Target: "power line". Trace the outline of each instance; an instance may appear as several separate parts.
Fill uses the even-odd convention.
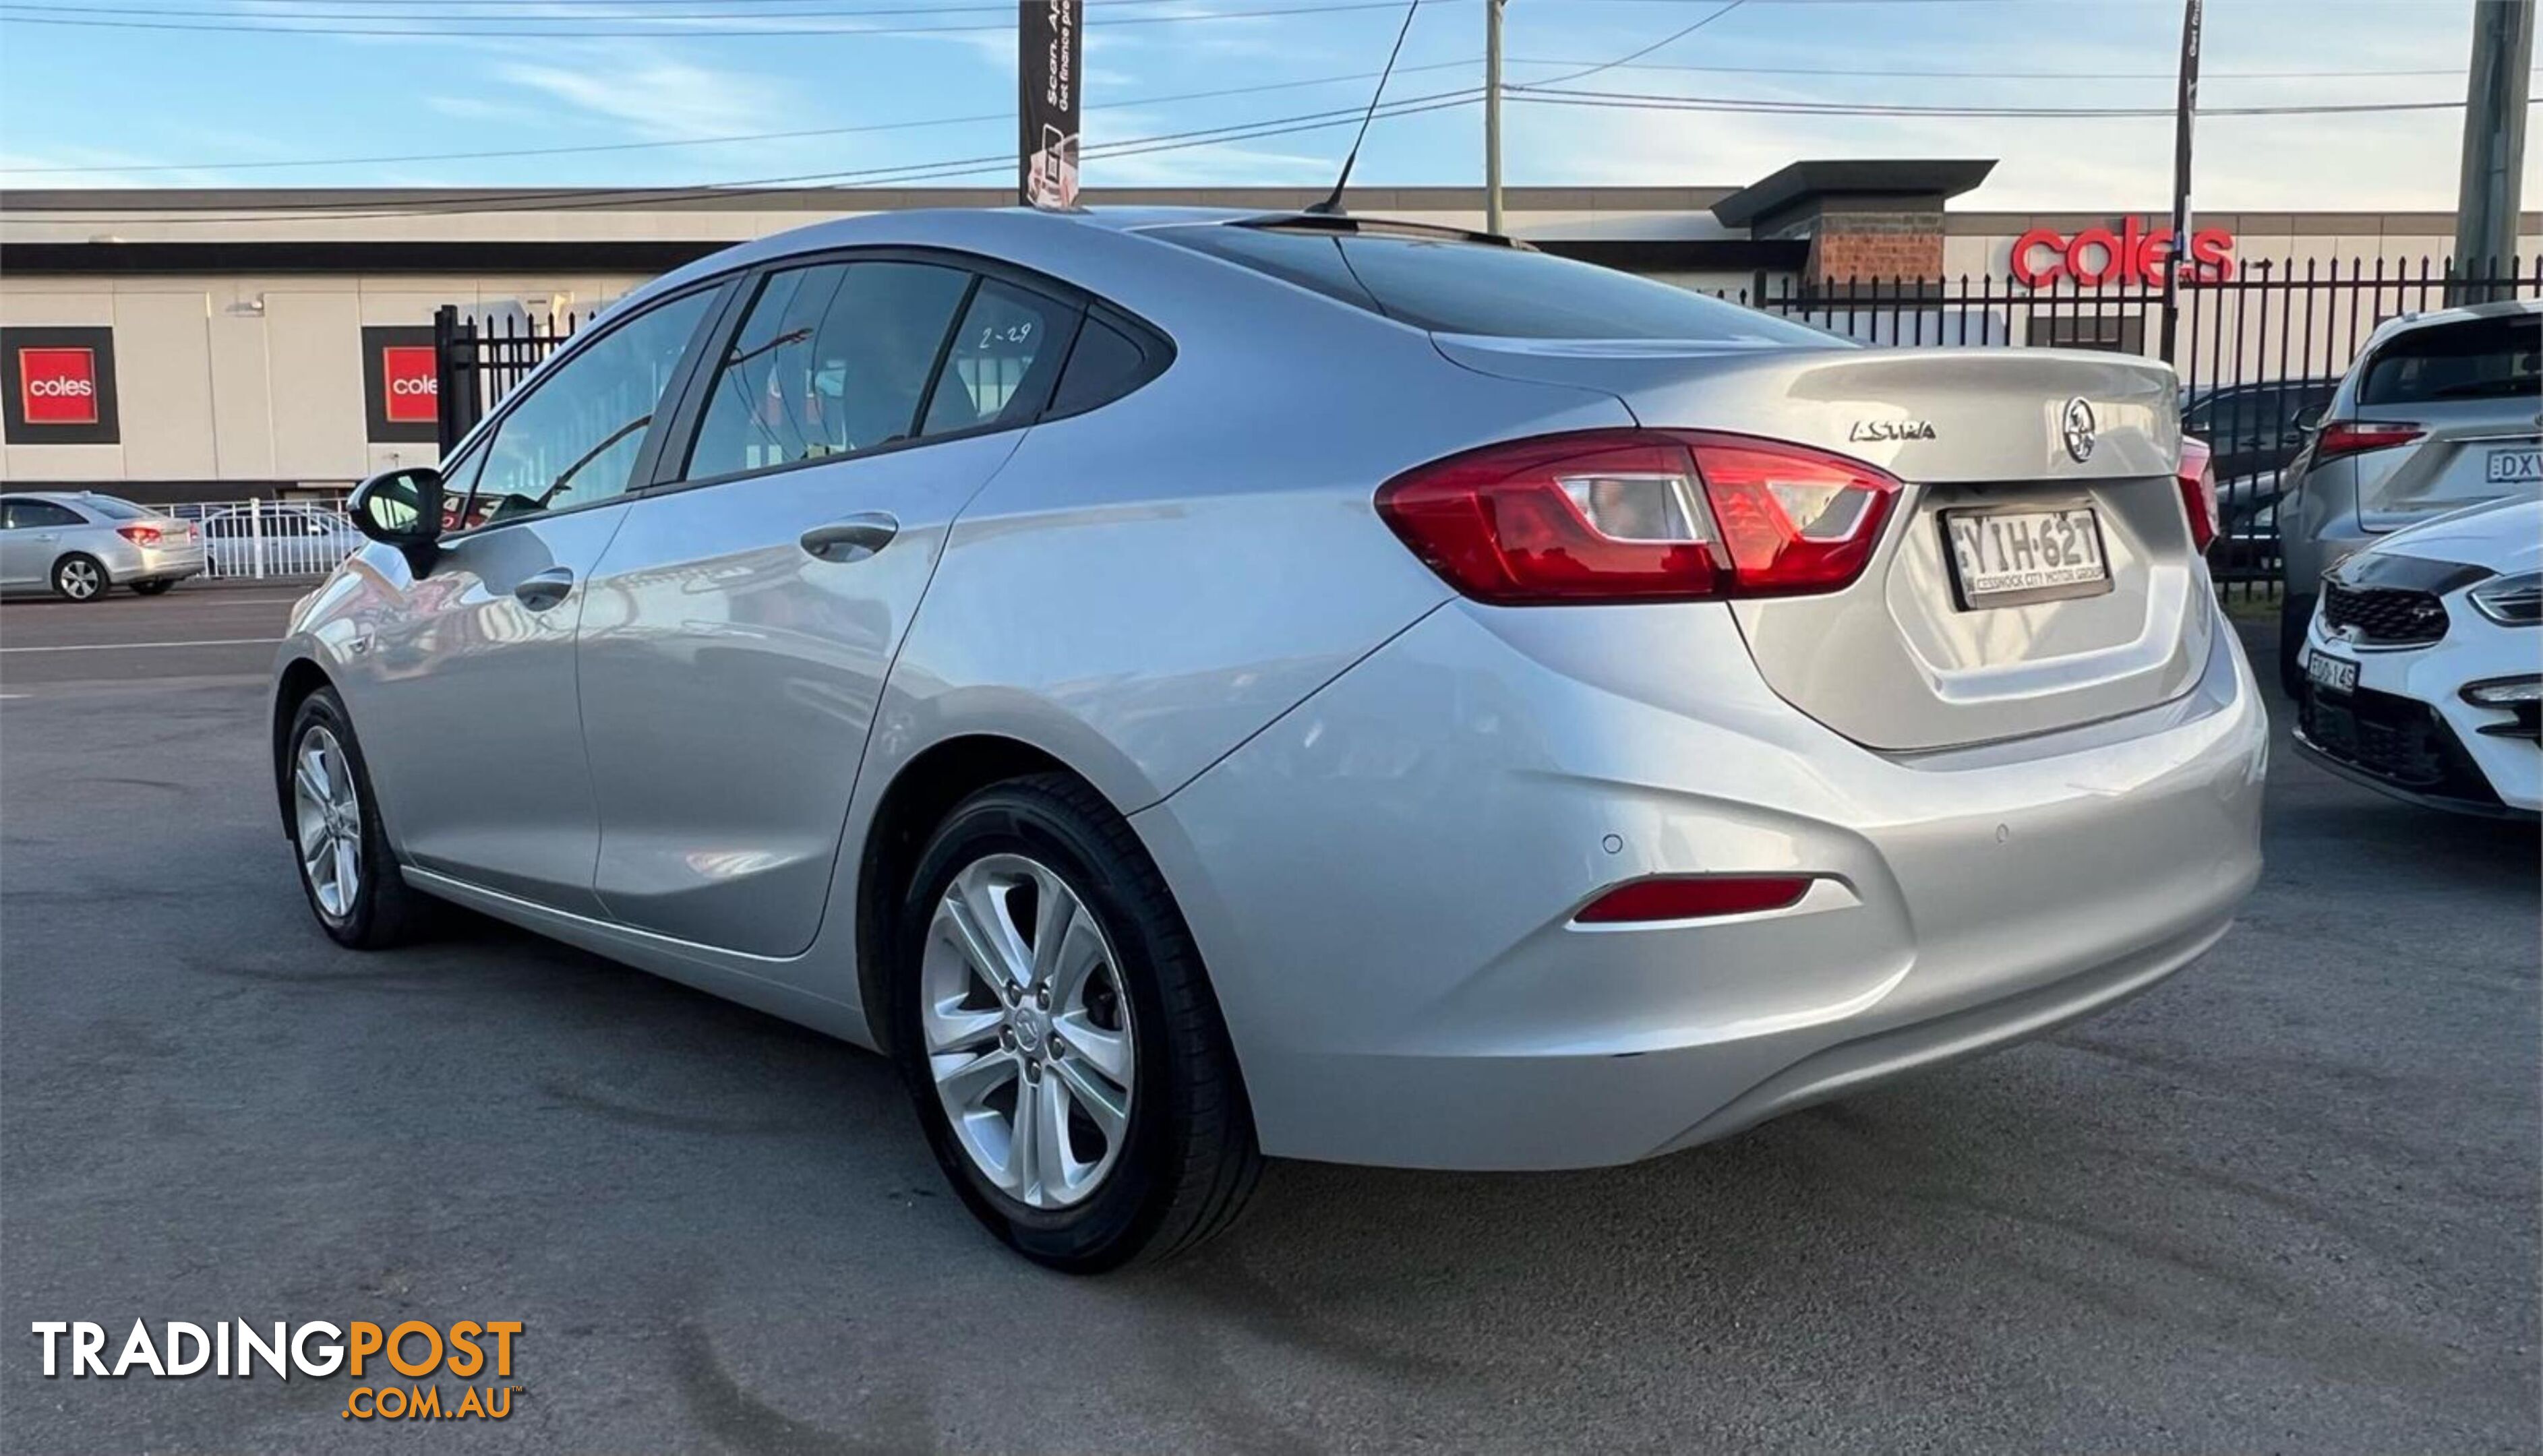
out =
[[[1728,2],[1689,25],[1615,60],[1590,64],[1580,70],[1549,79],[1544,84],[1552,85],[1577,80],[1633,63],[1721,19],[1741,7],[1747,0],[1728,0]]]
[[[259,25],[254,29],[290,29],[303,20],[334,20],[442,22],[453,18],[440,11],[401,12],[263,9],[251,11],[190,7],[57,4],[37,0],[9,0],[3,8],[48,16],[158,16],[228,22],[285,22],[281,27]],[[817,3],[821,0],[735,0],[735,4],[669,14],[600,14],[592,20],[669,24],[694,20],[787,20],[832,18],[955,17],[964,15],[1015,15],[1013,4],[887,5],[819,10],[759,12],[734,8],[741,3]],[[450,0],[455,4],[520,6],[520,14],[481,14],[456,17],[471,22],[556,21],[568,18],[551,8],[557,0]],[[261,0],[266,5],[414,4],[416,0]],[[1089,10],[1136,5],[1153,8],[1173,4],[1179,0],[1083,0]],[[593,4],[613,7],[632,4],[697,5],[700,0],[588,0]]]
[[[872,133],[991,122],[1013,123],[1013,109],[998,112],[837,126],[674,139],[552,147],[307,159],[88,166],[0,167],[0,176],[295,169],[466,160],[509,159],[655,150]],[[1338,84],[1376,78],[1376,71],[1085,104],[1086,111],[1156,106]],[[1477,62],[1472,59],[1397,67],[1402,74],[1473,67]]]
[[[990,155],[861,169],[827,171],[677,188],[596,190],[585,188],[532,192],[512,191],[446,197],[412,207],[390,207],[374,200],[287,205],[257,212],[149,219],[152,226],[373,219],[612,207],[640,207],[706,198],[742,191],[854,183],[881,186],[1013,168],[1012,150]],[[1137,155],[1299,133],[1356,123],[1366,109],[1357,106],[1207,128],[1128,138],[1084,149],[1087,157]],[[1481,88],[1465,88],[1383,104],[1377,115],[1388,117],[1434,112],[1474,104]],[[101,214],[48,214],[44,221],[110,225],[134,219],[110,212]]]
[[[563,38],[736,38],[828,36],[889,37],[1014,31],[1015,20],[931,27],[783,26],[719,29],[684,26],[638,30],[539,30],[517,29],[483,30],[320,26],[104,20],[12,14],[0,16],[0,24],[117,30],[251,35],[347,37]],[[1087,21],[1089,28],[1268,18],[1395,9],[1396,0],[1323,0],[1319,3],[1234,11],[1198,11],[1112,17]],[[287,22],[295,18],[274,13],[271,18]],[[799,13],[770,18],[793,21]],[[478,20],[501,20],[498,17],[469,17]],[[1428,0],[1432,3],[1457,3],[1453,0]]]
[[[2097,80],[2174,80],[2175,71],[2085,71],[1867,69],[1757,66],[1642,61],[1612,64],[1606,68],[1703,73],[1877,79],[1886,78],[2093,81]],[[2230,71],[2205,73],[2202,79],[2347,79],[2392,77],[2460,76],[2461,67],[2401,69]],[[1512,59],[1509,64],[1559,67],[1593,65],[1585,60]]]
[[[1662,110],[1807,115],[2082,118],[2171,116],[2172,108],[2080,108],[1891,105],[1676,96],[1597,91],[1575,91],[1514,85],[1507,90],[1516,98],[1550,104],[1637,110]],[[2434,111],[2462,108],[2462,101],[2292,105],[2273,107],[2200,108],[2200,116],[2303,115]]]

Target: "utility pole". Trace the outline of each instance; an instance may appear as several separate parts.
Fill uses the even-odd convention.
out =
[[[2171,219],[2172,245],[2164,264],[2160,340],[2160,355],[2168,364],[2176,361],[2179,281],[2183,264],[2189,259],[2192,228],[2191,193],[2193,162],[2193,141],[2201,41],[2202,0],[2186,0],[2177,91],[2173,195]]]
[[[1505,0],[1485,0],[1486,40],[1484,117],[1486,217],[1486,232],[1497,234],[1503,233],[1501,119],[1503,54],[1503,16]]]
[[[2511,269],[2516,240],[2521,169],[2536,11],[2535,0],[2476,0],[2463,134],[2453,272],[2457,279],[2505,273]],[[2490,295],[2489,287],[2457,284],[2449,289],[2451,302],[2478,302]]]

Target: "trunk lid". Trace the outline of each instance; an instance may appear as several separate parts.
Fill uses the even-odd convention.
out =
[[[2504,496],[2543,494],[2543,487],[2528,463],[2543,443],[2543,421],[2531,397],[2360,406],[2355,413],[2360,422],[2413,422],[2427,429],[2425,437],[2402,447],[2360,453],[2353,457],[2361,527],[2371,532],[2387,532]]]
[[[2190,691],[2210,651],[2207,575],[2193,548],[2176,481],[2179,394],[2170,368],[2134,357],[2067,350],[1987,348],[1907,350],[1530,341],[1439,336],[1436,344],[1451,360],[1483,373],[1609,390],[1647,426],[1726,430],[1817,446],[1884,468],[1905,484],[1879,552],[1853,586],[1824,594],[1735,601],[1731,605],[1764,680],[1786,701],[1847,737],[1883,751],[1926,750],[2033,734],[2150,708]],[[2108,589],[2054,596],[2013,589],[1975,602],[1965,598],[1961,563],[1976,549],[1977,571],[1998,574],[2039,561],[2019,541],[2040,529],[2097,530]],[[1986,543],[1992,521],[2010,526],[2017,544]]]

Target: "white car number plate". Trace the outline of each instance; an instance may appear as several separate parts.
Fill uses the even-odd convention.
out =
[[[2308,653],[2306,668],[2309,679],[2316,685],[2326,690],[2344,693],[2354,692],[2358,676],[2358,665],[2355,661],[2336,656],[2320,651]]]
[[[2543,447],[2492,449],[2488,454],[2486,479],[2489,484],[2543,484]]]
[[[2090,505],[2046,510],[1987,509],[1947,510],[1941,513],[1961,605],[1970,609],[2098,594],[2110,590],[2109,573],[2096,511]]]

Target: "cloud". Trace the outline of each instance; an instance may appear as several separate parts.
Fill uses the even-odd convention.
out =
[[[529,89],[571,109],[619,125],[640,138],[671,140],[767,129],[771,116],[803,114],[788,98],[791,88],[764,73],[706,67],[665,54],[649,42],[596,47],[584,63],[571,65],[509,61],[495,69],[497,80]]]

